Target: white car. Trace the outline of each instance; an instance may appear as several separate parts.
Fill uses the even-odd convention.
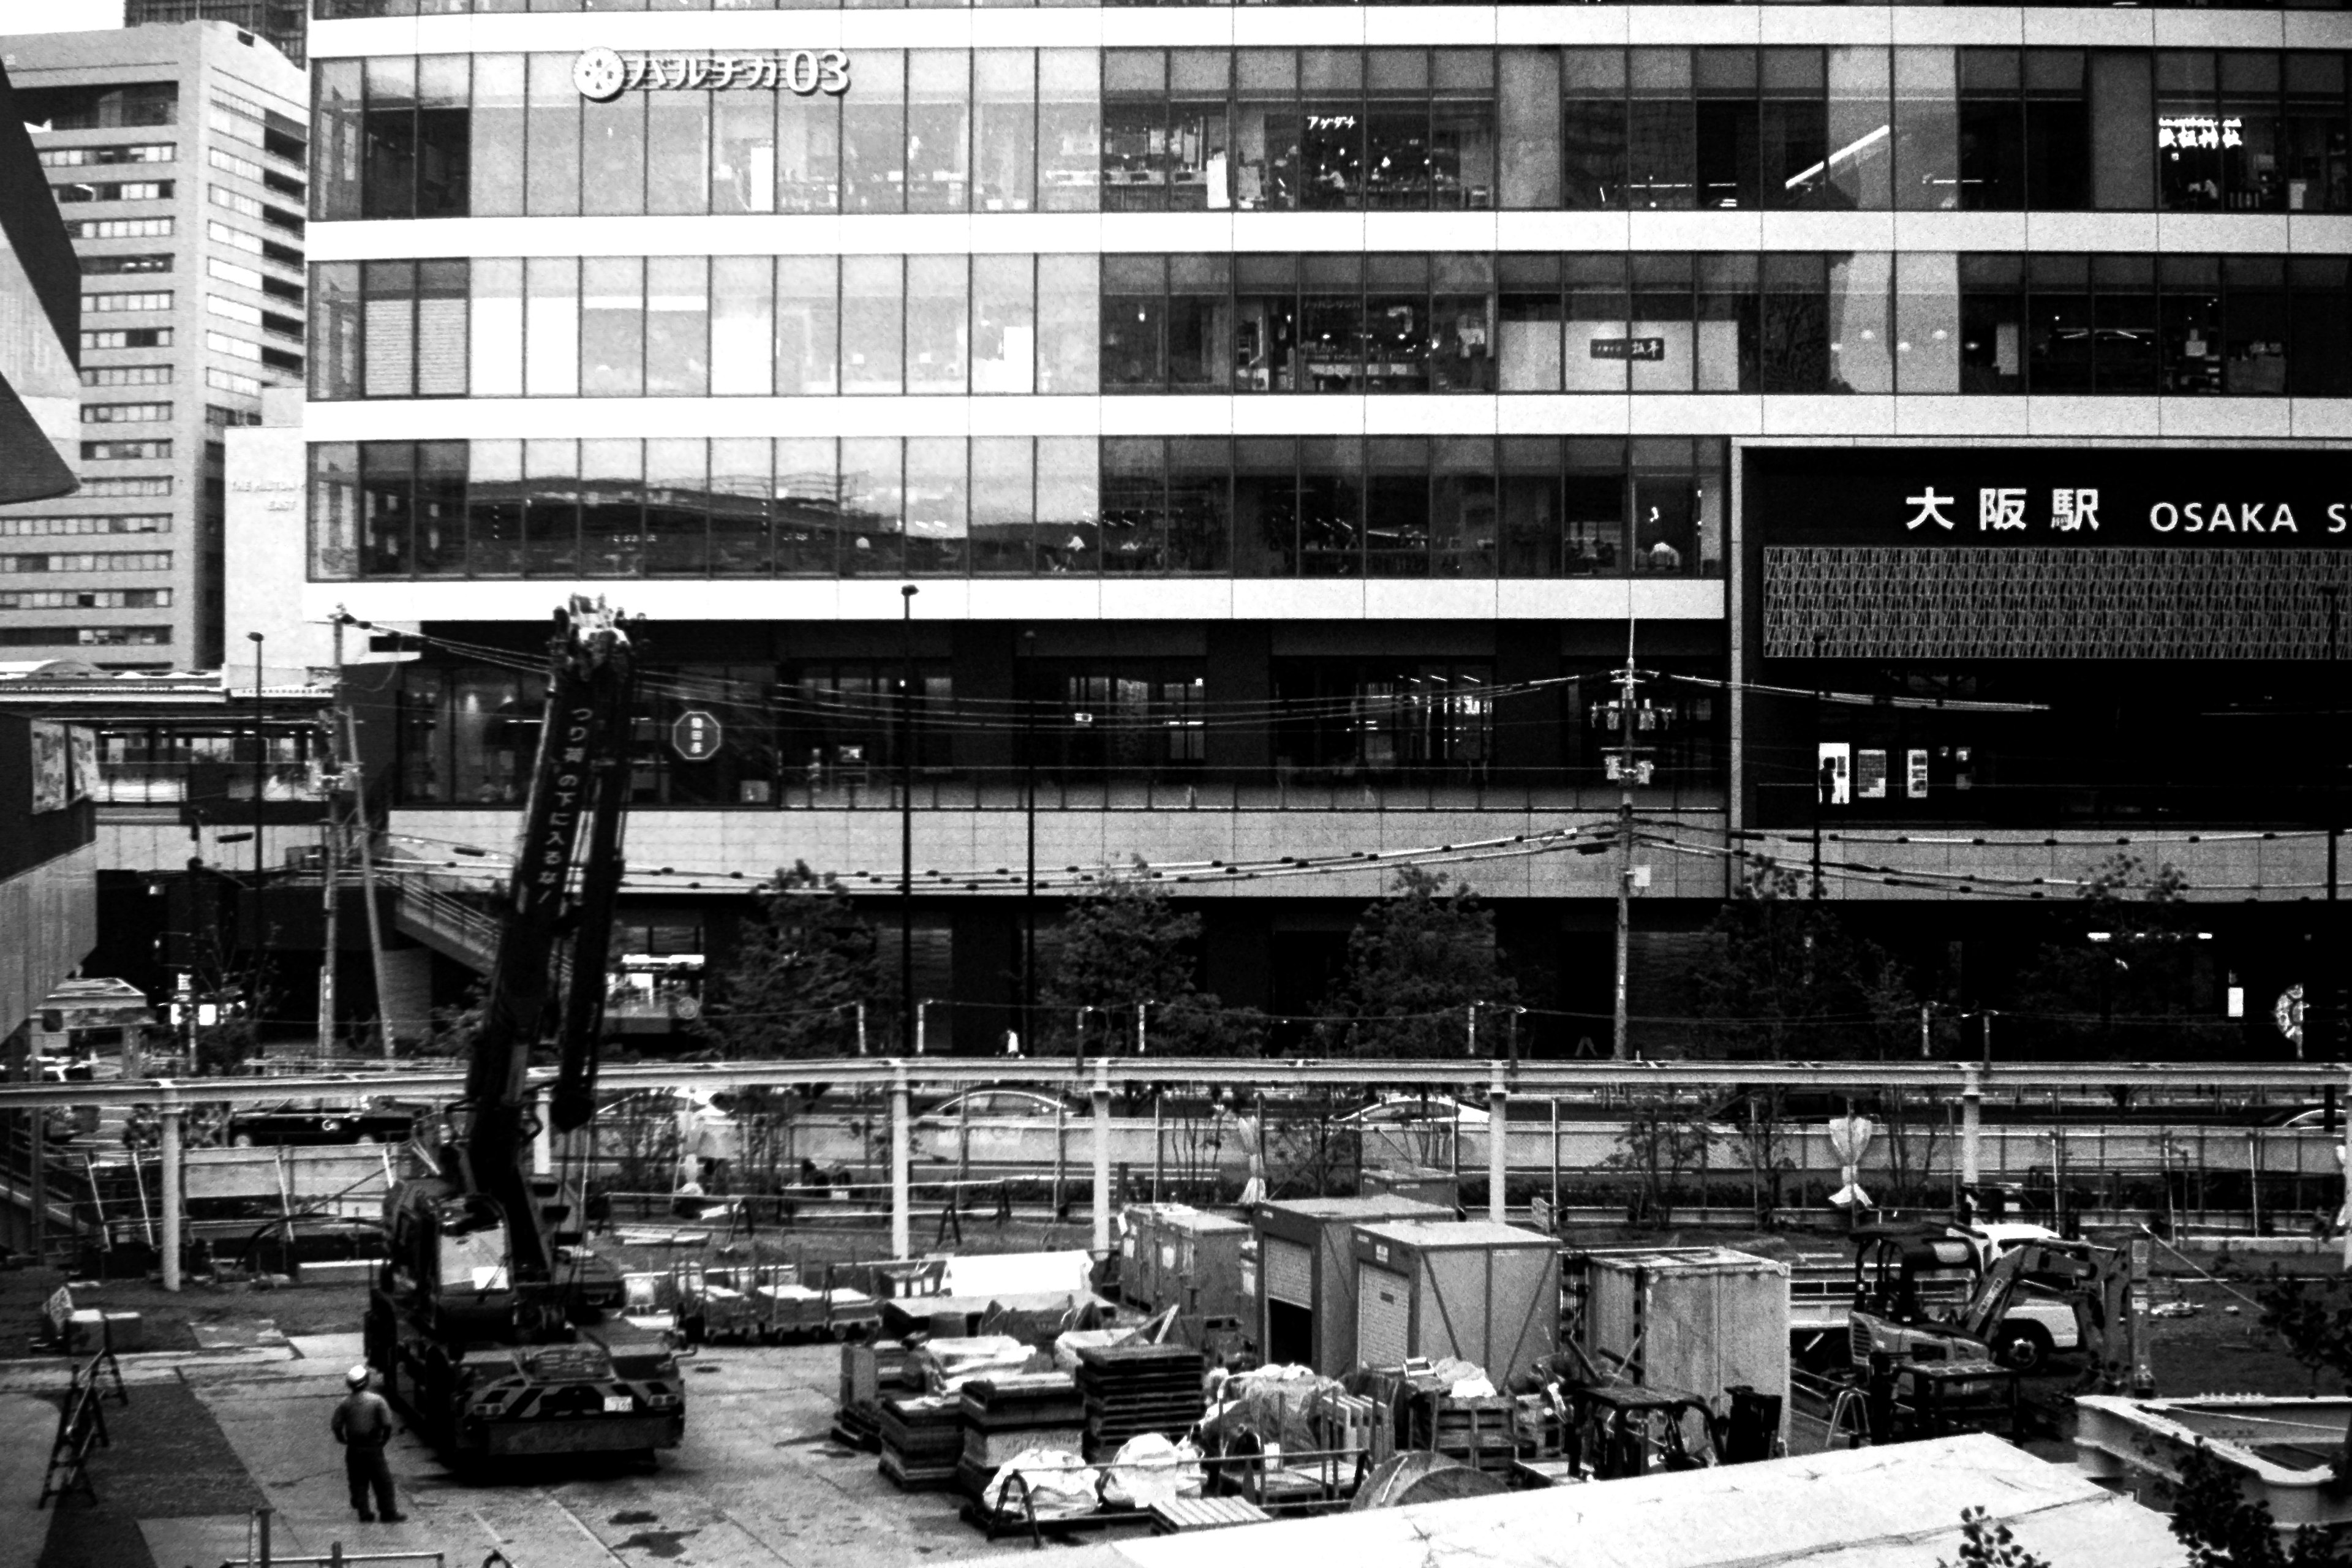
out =
[[[1370,1130],[1397,1130],[1442,1127],[1450,1121],[1457,1129],[1485,1129],[1492,1119],[1487,1110],[1459,1102],[1410,1096],[1390,1097],[1336,1120],[1339,1126]]]

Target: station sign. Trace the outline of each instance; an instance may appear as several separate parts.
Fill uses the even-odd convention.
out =
[[[1661,336],[1620,338],[1596,338],[1590,341],[1590,358],[1596,360],[1662,362],[1666,359],[1666,340]]]
[[[706,762],[717,755],[721,746],[723,732],[719,721],[709,710],[692,709],[681,713],[671,727],[670,740],[674,750],[682,760],[690,763]]]
[[[788,91],[799,96],[845,94],[850,85],[850,56],[841,49],[793,49],[763,53],[626,52],[594,47],[578,56],[572,70],[575,88],[582,97],[594,102],[610,102],[631,91],[674,90],[745,90]]]

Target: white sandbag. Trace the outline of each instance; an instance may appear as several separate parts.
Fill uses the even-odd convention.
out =
[[[1092,1257],[1085,1250],[1038,1253],[952,1256],[945,1259],[940,1294],[953,1296],[1003,1297],[1016,1295],[1091,1291]]]
[[[1135,1338],[1138,1330],[1132,1326],[1124,1328],[1067,1331],[1059,1335],[1055,1342],[1054,1359],[1057,1370],[1075,1373],[1078,1367],[1080,1350],[1087,1348],[1106,1348],[1128,1342]]]
[[[1097,1505],[1100,1473],[1085,1464],[1076,1453],[1054,1448],[1035,1448],[1024,1450],[1004,1464],[983,1490],[983,1504],[993,1512],[1020,1511],[1017,1492],[1009,1505],[1005,1495],[1016,1474],[1026,1482],[1030,1505],[1039,1521],[1076,1517],[1094,1512]]]
[[[1101,1495],[1107,1503],[1146,1509],[1175,1498],[1200,1497],[1202,1488],[1200,1450],[1190,1442],[1175,1443],[1159,1433],[1147,1433],[1129,1439],[1121,1447],[1104,1473]]]

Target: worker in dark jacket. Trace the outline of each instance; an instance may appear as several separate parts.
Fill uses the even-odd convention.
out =
[[[396,1510],[394,1489],[384,1453],[394,1433],[394,1415],[387,1400],[369,1388],[371,1373],[365,1363],[352,1366],[345,1376],[350,1392],[335,1409],[330,1426],[334,1438],[344,1447],[346,1474],[352,1504],[362,1521],[373,1521],[379,1514],[387,1522],[400,1522],[405,1517]],[[371,1512],[371,1488],[376,1508]]]

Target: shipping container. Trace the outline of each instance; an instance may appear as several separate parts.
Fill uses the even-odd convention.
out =
[[[1182,1205],[1132,1205],[1126,1212],[1128,1233],[1122,1244],[1121,1292],[1123,1301],[1153,1312],[1173,1306],[1185,1315],[1207,1320],[1232,1320],[1246,1327],[1255,1317],[1255,1302],[1244,1277],[1243,1250],[1253,1231],[1247,1223]]]
[[[1789,1268],[1785,1263],[1720,1247],[1606,1249],[1570,1255],[1565,1262],[1570,1335],[1595,1365],[1639,1386],[1687,1393],[1715,1402],[1730,1387],[1744,1385],[1781,1399],[1785,1434],[1789,1373]]]
[[[1357,1225],[1385,1220],[1452,1221],[1450,1209],[1406,1197],[1364,1196],[1268,1202],[1258,1205],[1252,1219],[1258,1244],[1256,1301],[1253,1319],[1259,1354],[1270,1364],[1303,1364],[1326,1376],[1339,1377],[1356,1368],[1356,1300],[1352,1235]]]
[[[1358,1226],[1351,1241],[1357,1277],[1357,1360],[1366,1366],[1392,1366],[1411,1357],[1454,1357],[1481,1366],[1499,1389],[1557,1349],[1559,1321],[1558,1250],[1552,1239],[1529,1230],[1483,1221],[1440,1223],[1392,1221]]]

